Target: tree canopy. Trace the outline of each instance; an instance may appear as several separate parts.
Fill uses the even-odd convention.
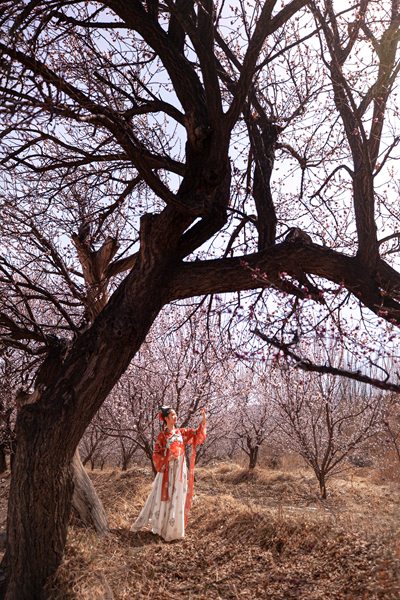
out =
[[[35,356],[45,355],[58,337],[78,336],[105,306],[109,294],[140,257],[139,223],[157,215],[157,226],[166,231],[175,262],[163,302],[211,293],[266,287],[264,298],[277,295],[282,309],[267,339],[288,346],[308,329],[292,323],[301,319],[308,299],[321,305],[321,320],[343,336],[338,323],[341,306],[354,302],[388,322],[387,340],[398,320],[396,254],[398,246],[396,157],[398,144],[396,91],[398,30],[397,2],[361,2],[345,8],[334,2],[308,3],[299,1],[276,7],[276,2],[232,7],[188,3],[147,6],[139,3],[12,3],[3,5],[2,80],[2,161],[3,165],[1,287],[2,342]],[[370,327],[364,327],[364,339],[348,339],[348,347],[373,349]]]

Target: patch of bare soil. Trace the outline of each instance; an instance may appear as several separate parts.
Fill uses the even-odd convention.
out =
[[[145,529],[134,536],[129,529],[143,505],[152,484],[152,473],[142,469],[132,469],[127,472],[94,472],[91,476],[108,512],[112,534],[112,539],[100,539],[91,531],[84,528],[73,518],[71,523],[65,557],[52,588],[53,600],[171,599],[175,600],[263,598],[271,600],[298,598],[313,600],[329,598],[337,600],[397,600],[400,596],[400,531],[398,520],[400,495],[397,489],[371,484],[366,476],[332,481],[327,501],[320,500],[310,473],[288,473],[259,469],[251,473],[235,465],[225,465],[214,468],[197,470],[194,501],[185,540],[168,543]]]

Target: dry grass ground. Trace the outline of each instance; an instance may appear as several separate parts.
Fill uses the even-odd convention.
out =
[[[123,473],[116,471],[94,472],[91,476],[108,512],[112,534],[112,539],[100,539],[72,518],[65,558],[53,586],[54,600],[168,599],[187,600],[220,598],[228,600],[265,598],[271,600],[298,598],[309,600],[326,599],[349,600],[400,599],[400,531],[399,514],[400,492],[397,486],[376,483],[366,474],[353,474],[331,482],[326,502],[320,500],[310,473],[257,469],[252,474],[237,465],[221,465],[206,469],[197,469],[195,497],[185,540],[168,544],[147,530],[134,535],[129,532],[130,525],[137,516],[151,487],[152,475],[139,468]],[[4,528],[7,480],[0,484],[0,530]]]

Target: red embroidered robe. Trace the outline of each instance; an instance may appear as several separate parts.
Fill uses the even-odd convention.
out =
[[[194,478],[195,458],[196,446],[204,442],[206,438],[206,427],[201,424],[196,430],[183,428],[176,429],[172,435],[167,428],[158,435],[153,456],[153,461],[157,472],[163,473],[161,501],[169,501],[168,486],[168,461],[171,451],[176,457],[185,454],[185,444],[192,444],[192,450],[189,473],[187,493],[184,510],[185,522],[185,528],[192,503]],[[179,442],[175,441],[169,449],[167,446],[169,438],[175,434],[180,434],[182,438],[183,442]],[[184,467],[185,456],[182,463],[182,471]]]

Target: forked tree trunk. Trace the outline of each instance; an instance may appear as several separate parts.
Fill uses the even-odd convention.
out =
[[[68,523],[70,488],[73,487],[72,504],[85,524],[94,527],[99,535],[108,537],[110,532],[106,514],[94,488],[81,462],[78,450],[74,454],[70,468],[61,469],[57,474],[43,464],[42,475],[42,480],[47,482],[48,478],[52,480],[51,490],[47,490],[47,483],[43,483],[43,487],[38,494],[38,498],[45,496],[40,506],[35,506],[35,514],[39,513],[42,519],[42,526],[47,514],[51,513],[51,507],[46,502],[52,503],[53,508],[60,505],[59,496],[59,490],[66,490],[67,494],[62,493],[66,506],[60,506],[61,510],[59,516],[60,520],[59,527],[54,522],[55,528],[48,527],[43,536],[43,540],[35,540],[26,550],[26,568],[39,550],[38,545],[42,545],[42,552],[45,552],[46,538],[49,534],[58,541],[58,550],[53,553],[54,564],[59,564],[63,551],[67,528],[62,525],[63,520]],[[21,599],[40,598],[40,590],[48,576],[47,569],[43,569],[43,575],[38,568],[31,575],[30,585],[24,588],[22,585],[23,577],[17,574],[17,581],[14,586],[10,581],[7,597]],[[14,493],[21,493],[17,482],[17,489],[13,488],[10,492],[9,518],[12,519],[11,509],[18,518],[22,518],[17,507],[11,503],[11,498],[15,498]],[[11,572],[11,566],[13,559],[12,552],[8,551],[4,559],[2,566],[9,578]],[[12,485],[18,480],[18,474],[15,469],[13,472]],[[8,525],[8,537],[12,536],[13,526]],[[0,592],[0,599],[5,593],[5,586]],[[50,559],[48,567],[52,569],[52,560]],[[52,463],[57,461],[54,455]],[[37,534],[32,534],[34,538],[38,538]],[[14,544],[9,539],[10,547]],[[35,516],[32,510],[32,519]],[[14,539],[19,539],[17,534]],[[47,551],[44,555],[48,557]]]
[[[108,537],[110,532],[106,514],[103,506],[92,483],[83,466],[80,457],[78,448],[77,447],[72,462],[72,467],[74,491],[72,500],[72,504],[84,524],[88,526],[93,526],[99,535]],[[34,392],[29,394],[20,389],[16,397],[16,403],[19,409],[25,406],[39,401],[43,392],[52,382],[57,373],[57,369],[61,368],[67,352],[66,347],[57,346],[51,350],[38,372],[36,379],[37,386]]]
[[[74,453],[87,426],[140,347],[157,315],[167,300],[168,286],[176,263],[168,264],[162,250],[155,257],[148,249],[145,236],[142,240],[142,253],[138,265],[122,283],[91,328],[76,340],[53,382],[35,403],[23,406],[17,417],[16,430],[18,443],[11,483],[7,526],[8,532],[6,569],[8,584],[5,600],[44,600],[46,596],[45,584],[55,573],[61,561],[65,544],[73,490],[73,475],[72,464]],[[167,219],[181,229],[188,226],[173,214],[142,218],[141,225],[148,229],[159,220]]]
[[[82,465],[78,454],[73,454],[72,458],[68,456],[68,432],[54,426],[57,419],[45,414],[37,404],[24,406],[17,418],[17,429],[18,443],[11,481],[7,523],[7,549],[2,566],[6,571],[7,583],[6,600],[41,600],[47,597],[46,584],[54,574],[62,559],[66,540],[71,504],[75,505],[86,524],[93,524],[102,535],[109,535],[109,530],[104,510]],[[52,429],[57,431],[58,436],[53,434]],[[74,480],[77,488],[74,494]]]

